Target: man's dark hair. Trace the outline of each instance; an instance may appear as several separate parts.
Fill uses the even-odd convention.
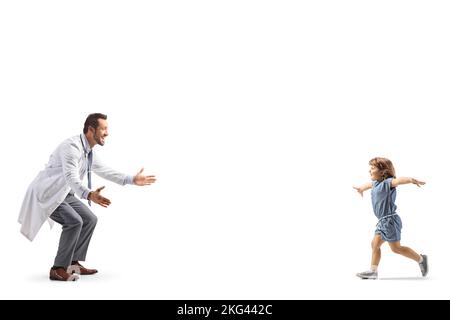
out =
[[[99,123],[98,124],[98,119],[102,119],[107,120],[107,115],[99,113],[93,113],[88,116],[84,124],[84,128],[83,131],[85,135],[88,131],[89,126],[93,127],[95,129],[98,127]]]

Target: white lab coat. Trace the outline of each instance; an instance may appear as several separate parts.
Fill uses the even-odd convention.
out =
[[[86,147],[88,142],[83,134],[72,137],[66,140],[59,145],[50,157],[49,163],[46,165],[45,169],[41,171],[29,186],[23,201],[18,220],[21,225],[21,233],[31,241],[34,239],[44,222],[48,220],[52,227],[53,222],[49,217],[54,211],[64,200],[71,189],[81,198],[85,198],[90,190],[82,185],[82,179],[86,172],[87,168],[87,155],[83,147],[82,140]],[[122,185],[132,182],[132,177],[116,171],[103,165],[98,158],[95,152],[93,152],[93,158],[92,171],[98,175],[106,179]]]

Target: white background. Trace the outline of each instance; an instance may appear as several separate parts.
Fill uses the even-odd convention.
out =
[[[441,1],[89,1],[7,1],[0,3],[0,120],[1,153],[0,298],[274,299],[421,298],[450,298],[449,259],[448,150],[448,118],[450,75],[449,3]],[[54,283],[47,279],[56,251],[61,227],[44,225],[34,242],[29,242],[19,232],[17,217],[26,189],[61,140],[80,133],[87,114],[94,112],[107,113],[111,132],[104,147],[95,147],[109,165],[127,173],[136,173],[144,165],[147,174],[155,174],[159,182],[148,188],[115,185],[94,176],[94,186],[107,185],[103,193],[113,201],[108,209],[93,206],[99,220],[85,265],[100,269],[100,274],[74,283]],[[351,186],[368,181],[368,161],[375,156],[386,156],[394,162],[399,176],[413,176],[428,182],[422,189],[410,185],[399,187],[397,206],[404,223],[402,243],[430,256],[430,276],[423,282],[417,264],[384,248],[379,274],[384,281],[360,281],[354,274],[370,266],[370,244],[376,221],[371,209],[369,192],[362,200]]]

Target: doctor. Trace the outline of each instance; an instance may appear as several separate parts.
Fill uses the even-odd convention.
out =
[[[84,268],[79,262],[85,260],[90,240],[96,225],[97,219],[89,207],[82,203],[75,195],[82,199],[88,200],[89,205],[93,202],[106,208],[112,203],[100,193],[105,188],[91,189],[91,170],[103,178],[122,185],[133,184],[140,186],[150,185],[156,181],[155,176],[145,176],[142,169],[134,176],[124,174],[104,166],[93,151],[95,145],[104,145],[108,132],[107,116],[100,113],[95,113],[88,116],[84,125],[83,133],[66,140],[59,145],[50,157],[49,161],[44,170],[40,172],[28,188],[20,211],[19,220],[21,224],[21,233],[31,241],[33,240],[46,219],[53,225],[52,220],[62,225],[62,231],[54,264],[50,271],[50,280],[73,281],[79,279],[76,274],[85,275],[97,274],[97,270]],[[83,185],[82,180],[87,173],[88,187]]]

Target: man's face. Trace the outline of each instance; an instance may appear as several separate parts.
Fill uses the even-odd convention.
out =
[[[94,129],[92,128],[94,131],[93,137],[97,144],[101,145],[102,147],[105,143],[105,139],[108,135],[108,124],[106,120],[102,119],[98,119],[98,125],[97,129]]]

